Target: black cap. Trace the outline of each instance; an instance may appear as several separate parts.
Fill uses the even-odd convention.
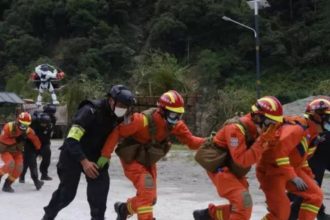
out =
[[[127,106],[131,106],[135,104],[136,104],[136,100],[132,92],[126,87],[122,85],[115,85],[111,87],[111,88],[107,93],[107,95],[111,97],[116,101],[120,102],[125,105]]]
[[[38,118],[38,119],[40,123],[48,124],[52,121],[51,120],[50,116],[46,113],[41,113]]]

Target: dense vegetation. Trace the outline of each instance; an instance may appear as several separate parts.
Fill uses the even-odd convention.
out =
[[[27,82],[30,73],[37,64],[47,62],[63,69],[66,74],[66,88],[60,92],[60,100],[73,104],[86,96],[100,96],[109,85],[117,82],[128,84],[139,94],[148,94],[157,95],[168,89],[173,88],[185,93],[201,94],[201,108],[213,111],[210,115],[226,115],[230,109],[246,110],[255,97],[255,46],[252,32],[234,24],[224,21],[220,18],[225,15],[253,27],[253,13],[248,7],[244,0],[93,0],[0,0],[0,79],[1,90],[13,91],[25,97],[35,98],[36,94]],[[329,93],[328,88],[330,84],[330,40],[330,0],[268,0],[272,7],[260,10],[261,54],[261,95],[271,94],[278,96],[283,103],[302,97],[318,93]]]

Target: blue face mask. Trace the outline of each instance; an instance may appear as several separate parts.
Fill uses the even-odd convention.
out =
[[[180,120],[176,119],[167,118],[167,122],[172,125],[174,125]]]
[[[330,123],[328,122],[324,122],[323,125],[324,130],[329,131],[330,131]]]
[[[182,114],[169,111],[168,111],[166,115],[167,115],[166,118],[167,122],[172,125],[174,125],[182,118]]]

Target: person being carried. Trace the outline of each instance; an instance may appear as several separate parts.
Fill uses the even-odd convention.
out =
[[[115,150],[121,161],[125,175],[133,184],[137,191],[136,195],[128,199],[127,202],[116,202],[114,206],[117,216],[117,220],[125,220],[132,215],[137,214],[138,220],[153,220],[153,205],[155,205],[157,196],[157,189],[156,182],[157,174],[156,163],[167,154],[171,146],[168,137],[175,136],[182,144],[186,144],[190,149],[198,149],[204,143],[205,139],[197,136],[193,136],[182,118],[184,111],[184,101],[181,95],[177,91],[171,90],[161,95],[157,104],[157,108],[151,108],[141,113],[135,113],[130,117],[128,121],[121,124],[110,134],[102,150],[102,156],[98,162],[100,167],[107,163],[112,153],[120,138],[124,138]]]

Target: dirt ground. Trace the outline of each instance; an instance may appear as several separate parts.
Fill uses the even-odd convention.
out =
[[[218,204],[226,203],[225,199],[220,199],[205,172],[193,159],[193,152],[186,150],[182,151],[178,150],[173,150],[169,154],[166,160],[160,161],[158,165],[158,201],[154,209],[155,216],[157,220],[192,220],[192,210],[197,209],[206,208],[210,202]],[[26,177],[26,184],[21,184],[16,182],[13,186],[17,192],[11,194],[0,191],[0,213],[1,219],[28,220],[42,219],[43,211],[42,207],[46,205],[49,201],[53,192],[57,187],[59,182],[56,173],[56,166],[59,152],[58,148],[62,142],[61,140],[52,140],[52,163],[49,171],[54,180],[46,182],[44,186],[40,191],[36,191],[32,182],[28,175]],[[108,208],[106,214],[107,220],[115,220],[115,214],[113,210],[113,204],[117,201],[124,201],[129,197],[134,195],[135,191],[132,185],[123,174],[121,166],[118,157],[113,156],[110,169],[111,183],[110,191],[108,199]],[[82,176],[77,194],[75,200],[67,207],[59,213],[57,220],[89,220],[89,209],[86,196],[86,181]],[[253,197],[254,205],[252,220],[260,220],[266,212],[263,194],[258,188],[258,184],[254,176],[253,169],[249,174],[250,190]],[[325,194],[325,203],[330,208],[330,190],[329,177],[327,176],[324,182]],[[137,220],[133,216],[130,220]]]

